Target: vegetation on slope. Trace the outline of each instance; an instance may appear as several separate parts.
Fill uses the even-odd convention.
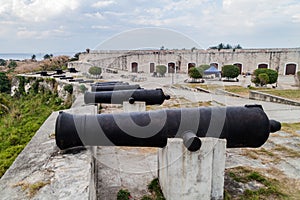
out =
[[[12,97],[7,94],[0,93],[1,97],[1,101],[4,103],[8,110],[8,112],[2,112],[2,115],[0,115],[0,178],[13,162],[17,156],[31,139],[32,137],[43,123],[53,111],[64,109],[70,106],[65,104],[56,94],[48,90],[41,90],[37,91],[33,89],[27,94],[24,94],[18,97]]]

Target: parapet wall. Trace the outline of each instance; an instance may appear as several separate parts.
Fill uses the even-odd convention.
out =
[[[80,55],[79,60],[81,62],[86,62],[102,68],[113,68],[133,72],[132,66],[133,62],[137,64],[137,71],[147,73],[151,73],[150,63],[154,63],[154,66],[159,65],[166,65],[164,66],[175,65],[178,69],[177,73],[187,73],[190,64],[194,64],[196,66],[203,64],[215,64],[220,71],[222,66],[227,65],[238,64],[241,68],[241,72],[252,72],[259,67],[258,65],[263,64],[272,69],[277,69],[279,73],[284,75],[288,72],[286,70],[287,64],[293,64],[296,72],[299,70],[300,58],[300,48],[278,48],[276,49],[228,49],[216,50],[212,49],[206,50],[151,50],[103,51],[92,51],[89,53],[84,53]]]

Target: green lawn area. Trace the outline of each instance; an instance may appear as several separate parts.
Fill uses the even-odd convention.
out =
[[[263,90],[262,92],[282,97],[295,100],[300,101],[300,91],[299,89],[295,90],[293,89],[290,89],[286,90]]]

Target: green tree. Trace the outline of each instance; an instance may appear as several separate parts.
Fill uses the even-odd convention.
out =
[[[196,79],[202,78],[202,74],[200,72],[199,67],[191,67],[188,72],[189,75],[193,80]]]
[[[36,55],[34,53],[31,58],[31,60],[36,60]]]
[[[8,78],[4,72],[0,72],[0,92],[5,93],[11,92],[10,91],[10,85],[11,85],[9,80]]]
[[[204,74],[204,71],[208,69],[209,69],[210,65],[206,64],[202,64],[198,67],[197,68],[202,76],[203,78]]]
[[[269,83],[269,78],[268,74],[264,73],[262,73],[258,75],[258,78],[260,82],[261,86],[266,85]]]
[[[164,76],[167,70],[167,67],[164,65],[157,65],[156,67],[156,71],[159,75],[160,73],[160,76]]]
[[[241,45],[239,44],[234,47],[236,49],[242,49]]]
[[[8,64],[8,68],[13,69],[15,69],[17,66],[17,62],[13,60],[9,62],[11,63]]]
[[[258,68],[260,69],[256,69],[253,73],[253,76],[251,81],[256,84],[261,84],[259,77],[259,73],[260,74],[264,73],[268,75],[269,79],[269,82],[266,84],[272,84],[277,82],[278,76],[278,72],[274,70],[270,69],[262,68]]]
[[[218,50],[224,49],[225,47],[226,46],[222,43],[220,43],[217,47]]]
[[[7,63],[6,60],[2,59],[0,59],[0,66],[6,66]]]
[[[43,56],[44,60],[49,59],[54,56],[52,54],[48,55],[50,54],[46,54]]]
[[[231,78],[235,78],[238,77],[239,73],[239,68],[233,65],[224,65],[222,68],[222,76],[227,78],[227,79]]]
[[[102,72],[102,69],[99,67],[93,66],[94,67],[90,67],[88,72],[92,75],[95,75],[97,79],[101,74]]]

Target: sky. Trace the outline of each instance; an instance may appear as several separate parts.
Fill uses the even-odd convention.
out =
[[[168,49],[189,49],[193,47],[205,49],[222,43],[229,44],[233,46],[239,44],[244,48],[289,48],[300,47],[300,0],[193,0],[83,0],[0,0],[0,53],[75,52],[83,52],[86,48],[93,49],[138,49],[159,48],[163,46]]]

